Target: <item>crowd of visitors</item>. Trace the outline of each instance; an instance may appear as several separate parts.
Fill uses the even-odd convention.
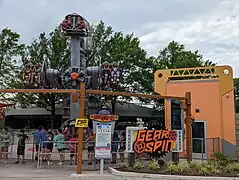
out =
[[[48,165],[52,165],[51,155],[53,151],[54,147],[57,151],[59,155],[59,161],[58,165],[63,165],[66,153],[69,152],[70,154],[70,165],[76,165],[77,161],[78,141],[77,134],[72,134],[71,136],[69,126],[63,129],[59,129],[55,131],[50,130],[41,126],[40,126],[34,134],[35,157],[35,161],[39,161],[37,160],[42,157],[42,161],[46,161]],[[119,135],[114,131],[112,138],[112,148],[111,146],[112,154],[112,162],[110,163],[117,164],[117,154],[119,153],[121,163],[124,162],[124,152],[126,148],[126,137],[124,132]],[[10,133],[6,127],[0,135],[0,159],[4,159],[4,163],[7,163],[10,142],[12,137]],[[18,139],[17,148],[17,161],[14,163],[16,164],[20,163],[20,157],[21,159],[21,163],[25,165],[25,153],[26,141],[29,137],[24,130],[20,130],[17,134]],[[88,157],[88,164],[91,165],[94,159],[96,163],[99,161],[94,158],[95,144],[95,136],[92,130],[87,130],[84,133],[83,141],[87,143]]]

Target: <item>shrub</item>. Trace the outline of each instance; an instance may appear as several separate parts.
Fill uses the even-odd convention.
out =
[[[199,174],[204,176],[209,175],[215,175],[220,173],[220,169],[219,169],[215,166],[212,164],[206,163],[202,163],[198,166],[198,170]]]
[[[141,162],[143,161],[138,161],[134,164],[133,168],[137,170],[138,170],[144,167],[143,163]]]
[[[216,152],[212,154],[212,160],[213,158],[212,163],[214,163],[216,165],[220,166],[224,166],[232,162],[232,160],[227,156],[226,156],[221,152]]]
[[[202,163],[190,163],[189,166],[190,170],[195,171],[197,171],[198,172],[200,168],[201,164]]]
[[[120,163],[119,166],[119,168],[128,168],[129,167],[127,163]]]
[[[166,172],[167,172],[171,174],[178,175],[178,174],[181,175],[185,174],[190,171],[190,169],[188,163],[184,162],[186,163],[182,163],[176,164],[172,162],[167,162],[166,165],[166,170],[165,168]]]
[[[230,173],[235,172],[239,172],[239,163],[229,163],[231,164],[227,164],[225,168],[224,166],[224,171]]]
[[[148,165],[148,169],[153,172],[157,172],[160,168],[159,163],[158,165],[158,160],[157,162],[154,158]]]

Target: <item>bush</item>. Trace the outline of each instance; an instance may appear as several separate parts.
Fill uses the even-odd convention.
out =
[[[214,163],[216,165],[220,166],[224,166],[232,162],[232,160],[227,156],[226,156],[221,152],[216,152],[212,154],[212,163]]]
[[[176,164],[172,162],[166,162],[166,168],[165,166],[166,170],[165,168],[166,172],[167,172],[174,175],[180,175],[187,174],[190,170],[190,168],[187,162],[183,163]]]
[[[120,163],[119,166],[119,168],[123,168],[121,169],[128,168],[129,167],[127,163]]]
[[[197,173],[200,169],[201,163],[190,163],[189,166],[190,170],[195,171],[197,171]]]
[[[138,161],[134,164],[133,168],[136,170],[142,169],[144,166],[142,162],[143,161]]]
[[[239,163],[229,163],[231,164],[227,164],[225,168],[224,166],[224,171],[228,173],[237,172],[239,172]]]
[[[199,168],[196,170],[200,173],[199,174],[204,176],[211,175],[215,175],[220,173],[220,169],[219,169],[215,166],[213,164],[205,163],[200,163],[202,164],[198,164],[200,165],[196,167]]]
[[[159,163],[158,165],[158,160],[157,162],[154,158],[148,165],[148,169],[153,172],[157,172],[160,168]]]

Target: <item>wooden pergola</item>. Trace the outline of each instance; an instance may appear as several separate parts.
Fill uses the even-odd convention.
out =
[[[183,101],[185,104],[186,117],[185,121],[186,127],[186,135],[187,157],[187,161],[190,162],[192,161],[192,145],[191,124],[191,94],[190,92],[186,92],[184,97],[173,96],[169,96],[153,95],[136,93],[122,92],[115,92],[99,90],[94,90],[86,89],[84,83],[81,83],[79,89],[0,89],[0,93],[69,93],[77,95],[77,99],[79,98],[80,107],[79,118],[86,118],[84,108],[84,103],[85,97],[87,94],[115,96],[133,97],[137,97],[149,99],[171,99]],[[82,150],[83,134],[84,128],[78,128],[78,157],[77,170],[77,174],[81,174],[82,172]]]

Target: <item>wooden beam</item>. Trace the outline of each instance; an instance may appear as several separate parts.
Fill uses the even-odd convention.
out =
[[[92,90],[88,89],[90,90],[86,90],[86,94],[90,94],[107,95],[117,96],[134,97],[138,97],[150,99],[170,99],[181,100],[185,100],[185,97],[172,96],[168,96],[154,95],[138,93],[122,92],[117,92],[98,90]],[[79,93],[79,90],[75,89],[0,89],[0,93]]]
[[[73,89],[0,89],[0,93],[77,93],[78,91],[79,90]]]
[[[181,100],[185,100],[185,97],[171,96],[152,95],[148,94],[137,93],[121,92],[104,91],[102,90],[86,90],[86,93],[89,94],[97,94],[108,95],[117,96],[134,97],[138,97],[150,99],[170,99]]]

